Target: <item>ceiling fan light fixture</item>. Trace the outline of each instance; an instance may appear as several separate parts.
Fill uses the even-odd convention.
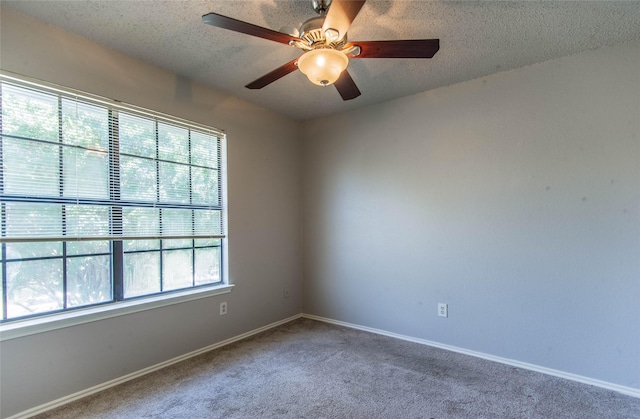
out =
[[[344,53],[330,48],[321,48],[309,51],[302,55],[298,60],[298,67],[302,73],[306,75],[311,82],[320,86],[327,86],[336,82],[342,73],[348,66],[348,58]]]

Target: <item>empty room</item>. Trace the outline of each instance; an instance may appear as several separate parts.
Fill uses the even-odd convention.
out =
[[[1,0],[0,5],[0,418],[257,418],[636,418],[640,417],[640,1],[199,0]]]

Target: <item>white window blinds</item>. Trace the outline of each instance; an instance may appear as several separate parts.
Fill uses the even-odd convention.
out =
[[[1,242],[44,241],[168,239],[191,238],[223,238],[222,149],[223,133],[217,130],[115,102],[19,80],[3,74],[0,79],[1,110],[0,131],[0,192]]]

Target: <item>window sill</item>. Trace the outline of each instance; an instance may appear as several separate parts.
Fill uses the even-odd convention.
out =
[[[129,301],[121,302],[69,312],[9,323],[0,325],[0,341],[4,341],[82,324],[133,313],[204,298],[231,292],[233,285],[225,284],[207,288],[201,288],[197,290],[188,290],[181,292]]]

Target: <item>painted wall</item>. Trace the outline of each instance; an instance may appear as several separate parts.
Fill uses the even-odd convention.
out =
[[[443,88],[332,117],[306,122],[303,128],[304,220],[305,252],[304,312],[589,377],[640,390],[640,42],[628,45],[589,52]],[[438,302],[449,303],[449,318],[436,317]]]
[[[2,342],[0,348],[1,415],[5,417],[240,334],[299,313],[301,306],[301,205],[299,124],[271,112],[194,83],[71,34],[3,9],[1,13],[1,68],[7,70],[141,106],[226,130],[228,138],[229,266],[230,281],[236,286],[230,294],[223,295],[27,337]],[[228,301],[229,314],[223,318],[218,315],[220,301]],[[283,298],[284,286],[291,288],[288,300]]]

